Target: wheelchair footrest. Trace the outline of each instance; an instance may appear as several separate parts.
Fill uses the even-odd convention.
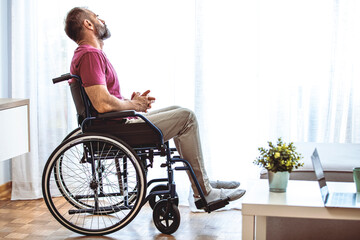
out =
[[[221,199],[211,202],[207,203],[207,205],[205,205],[205,201],[201,199],[197,200],[195,203],[196,207],[199,209],[203,209],[209,213],[216,210],[224,207],[229,204],[229,200],[228,198],[226,199]]]

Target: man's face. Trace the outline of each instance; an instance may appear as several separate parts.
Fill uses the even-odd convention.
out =
[[[111,35],[111,34],[105,23],[105,21],[97,17],[99,16],[94,13],[91,13],[91,20],[95,27],[95,33],[96,35],[99,40],[104,40],[108,39]]]

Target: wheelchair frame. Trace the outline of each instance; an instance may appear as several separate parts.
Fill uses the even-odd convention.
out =
[[[195,184],[200,196],[199,200],[195,202],[197,208],[210,212],[223,207],[229,203],[229,199],[223,199],[208,203],[189,162],[179,156],[172,156],[177,149],[170,148],[168,142],[164,142],[162,132],[144,116],[134,111],[123,111],[100,114],[95,111],[83,87],[80,77],[76,75],[65,74],[60,77],[52,79],[54,84],[72,79],[74,86],[72,93],[78,115],[78,123],[80,127],[68,134],[63,141],[53,152],[46,163],[43,174],[42,184],[44,199],[52,215],[63,225],[69,229],[78,233],[88,235],[102,235],[111,233],[125,227],[137,214],[143,205],[148,201],[153,210],[153,221],[158,230],[166,234],[172,234],[177,230],[180,224],[180,214],[178,208],[178,200],[174,178],[174,170],[181,171],[188,171]],[[120,121],[130,117],[141,118],[144,122],[145,129],[155,139],[155,143],[147,144],[142,143],[137,146],[137,140],[132,138],[130,133],[130,144],[120,137],[102,133],[91,128],[95,121],[104,122],[110,120]],[[167,177],[154,179],[146,182],[147,169],[153,166],[154,156],[166,157],[166,162],[160,165],[167,169]],[[82,180],[73,181],[81,174],[88,178],[88,182],[82,186],[78,183]],[[130,175],[133,181],[128,183],[128,164],[133,170],[134,176]],[[153,184],[165,182],[165,184],[155,186],[145,198],[147,189]],[[62,196],[65,203],[57,205],[57,196]],[[120,191],[116,192],[112,183],[115,180]],[[98,222],[99,227],[92,226],[94,219]],[[78,194],[84,189],[88,189],[86,194]],[[128,127],[136,127],[135,124],[125,124],[121,126],[132,125]],[[172,166],[177,163],[182,163],[183,166]],[[91,215],[91,224],[89,229],[89,215]],[[72,161],[74,155],[78,157],[76,161]],[[124,218],[119,217],[118,212],[123,214]],[[66,171],[75,171],[67,175]],[[104,224],[110,219],[110,225]],[[71,189],[76,189],[76,193],[71,192]],[[112,218],[118,221],[114,224]],[[60,194],[55,191],[56,186]],[[65,205],[67,209],[60,209]],[[104,191],[109,189],[111,193]],[[55,179],[56,185],[52,183]],[[83,219],[78,221],[73,219]]]

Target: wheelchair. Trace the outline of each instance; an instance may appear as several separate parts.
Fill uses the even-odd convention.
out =
[[[170,148],[168,142],[164,142],[162,132],[144,116],[134,111],[123,111],[100,114],[94,109],[83,87],[79,76],[69,74],[65,74],[53,79],[53,84],[70,80],[70,87],[77,113],[79,127],[67,135],[61,143],[51,154],[44,168],[42,178],[42,188],[44,200],[50,212],[57,221],[70,230],[85,235],[103,235],[112,233],[121,229],[131,222],[139,212],[142,206],[148,202],[153,211],[153,222],[157,229],[164,234],[172,234],[177,230],[180,224],[180,214],[178,208],[179,201],[174,180],[174,170],[188,171],[194,182],[201,198],[195,202],[196,207],[209,213],[230,203],[227,198],[208,203],[189,162],[179,156],[174,156],[177,148]],[[147,180],[147,173],[153,166],[156,155],[167,159],[160,165],[167,170],[167,177]],[[141,118],[143,122],[127,124],[126,118]],[[154,184],[158,184],[149,191],[148,188]]]

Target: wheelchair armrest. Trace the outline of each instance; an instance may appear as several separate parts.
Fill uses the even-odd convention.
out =
[[[98,114],[97,118],[119,118],[130,117],[134,117],[136,116],[136,112],[133,110],[127,110],[125,111],[110,112],[106,113]]]

